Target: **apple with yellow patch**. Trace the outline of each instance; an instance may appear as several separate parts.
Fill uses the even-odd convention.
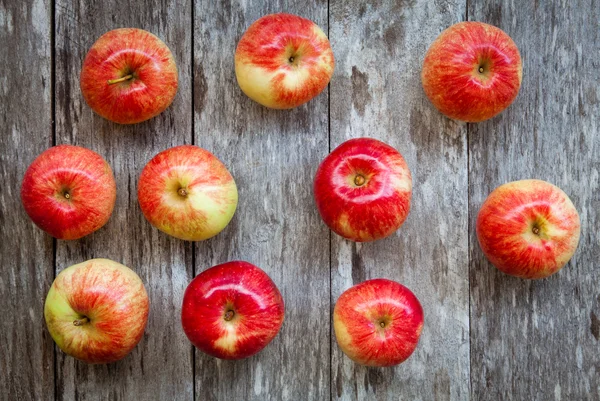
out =
[[[95,364],[103,364],[117,361],[129,354],[142,338],[146,326],[149,309],[149,299],[142,281],[134,271],[123,265],[107,259],[93,259],[69,267],[60,272],[54,281],[46,297],[44,313],[48,331],[60,349],[67,354],[85,362]]]
[[[284,319],[284,303],[278,288],[264,271],[252,264],[242,261],[233,261],[209,268],[194,278],[185,291],[182,308],[182,326],[191,343],[202,351],[212,356],[223,359],[241,359],[256,354],[272,341],[279,331]]]
[[[204,149],[190,144],[171,148],[157,154],[143,169],[138,183],[138,200],[144,215],[151,224],[160,230],[177,238],[190,241],[198,241],[207,239],[216,235],[224,229],[233,217],[237,206],[238,198],[237,188],[234,179],[223,163],[211,153]]]
[[[577,210],[565,192],[554,185],[542,180],[529,179],[506,183],[495,189],[484,202],[478,214],[476,225],[477,237],[484,254],[496,268],[507,274],[528,279],[539,279],[547,277],[555,273],[565,266],[575,252],[580,238],[580,220]]]
[[[243,92],[250,98],[267,107],[278,109],[290,109],[304,104],[322,92],[327,86],[333,74],[335,63],[333,53],[328,39],[324,32],[312,21],[298,16],[284,13],[265,15],[252,24],[240,39],[235,54],[235,69],[237,80]]]

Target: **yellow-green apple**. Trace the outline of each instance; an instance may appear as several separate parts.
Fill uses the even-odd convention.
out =
[[[126,266],[107,259],[93,259],[65,268],[55,279],[47,295],[44,310],[45,319],[49,331],[56,344],[67,354],[88,363],[100,364],[109,363],[122,359],[136,346],[142,337],[146,326],[149,308],[149,300],[144,286],[138,275]]]
[[[116,198],[116,186],[112,171],[107,162],[98,154],[86,148],[69,145],[60,145],[51,148],[40,154],[26,170],[21,187],[21,198],[25,210],[35,224],[54,237],[67,240],[78,239],[99,229],[107,222],[113,210]]]
[[[506,183],[495,189],[484,202],[478,214],[476,224],[476,234],[482,250],[485,255],[494,266],[504,273],[527,279],[538,279],[547,277],[557,272],[570,260],[577,248],[580,236],[580,220],[577,210],[567,195],[559,188],[545,181],[529,179]]]
[[[460,22],[444,30],[431,45],[424,59],[421,78],[424,90],[427,96],[438,110],[450,118],[470,122],[478,122],[494,117],[510,105],[518,94],[522,78],[522,62],[517,46],[505,32],[494,26],[478,22]]]
[[[383,279],[372,279],[354,286],[344,292],[339,298],[334,307],[334,330],[338,344],[344,353],[354,361],[362,365],[382,367],[397,365],[406,360],[416,348],[422,329],[424,320],[422,307],[416,296],[406,287],[394,281]]]
[[[238,200],[237,188],[233,178],[223,163],[211,153],[197,146],[185,145],[174,147],[161,152],[148,162],[141,174],[138,185],[138,200],[143,213],[149,222],[158,229],[177,238],[190,241],[199,241],[215,236],[225,228],[232,218],[236,209]]]
[[[237,80],[243,92],[250,98],[267,107],[278,109],[290,109],[304,104],[322,92],[327,86],[333,73],[335,64],[332,50],[326,34],[312,21],[295,15],[281,13],[264,16],[252,24],[240,39],[235,54],[235,69]]]
[[[132,124],[144,121],[156,116],[166,109],[172,102],[176,94],[178,86],[178,76],[176,64],[172,54],[166,44],[153,34],[142,29],[130,28],[120,28],[105,33],[94,43],[85,58],[80,76],[80,85],[84,99],[95,112],[106,119],[122,124]]]
[[[194,346],[212,356],[223,359],[241,359],[256,354],[272,341],[279,331],[284,319],[284,303],[278,288],[264,271],[252,264],[242,261],[233,261],[209,268],[194,278],[185,291],[182,308],[182,325],[185,333]]]
[[[372,241],[389,236],[403,224],[409,212],[412,189],[412,181],[411,174],[403,157],[396,149],[378,140],[367,138],[359,138],[346,141],[331,152],[322,162],[318,168],[314,181],[314,193],[316,204],[322,218],[329,228],[344,238],[359,242]]]

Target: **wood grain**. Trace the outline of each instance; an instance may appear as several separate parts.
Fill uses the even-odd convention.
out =
[[[196,2],[195,16],[194,105],[196,144],[209,150],[226,163],[235,178],[239,192],[238,210],[229,226],[215,238],[198,244],[196,248],[196,273],[216,264],[236,259],[246,260],[264,269],[279,287],[286,305],[285,321],[279,335],[260,354],[242,361],[220,361],[196,351],[196,400],[323,400],[329,397],[329,251],[329,232],[321,222],[312,197],[312,180],[319,162],[328,152],[328,91],[295,110],[282,111],[269,110],[247,98],[239,89],[234,72],[234,53],[238,40],[251,23],[268,13],[286,11],[311,19],[327,32],[327,2],[290,1],[266,2],[249,0],[244,2],[228,1],[217,2],[200,0]]]
[[[425,97],[420,82],[421,64],[428,46],[444,28],[463,19],[465,14],[465,1],[379,1],[373,2],[332,0],[330,4],[330,36],[338,64],[331,85],[331,149],[353,137],[373,137],[384,141],[399,150],[407,161],[413,177],[413,193],[411,211],[405,224],[391,237],[371,243],[355,244],[333,234],[331,254],[332,307],[342,292],[353,285],[368,279],[382,277],[395,280],[409,287],[421,301],[425,316],[425,323],[419,345],[411,358],[398,367],[381,369],[365,368],[355,364],[343,354],[332,336],[332,400],[461,400],[469,398],[469,366],[467,230],[467,155],[466,126],[447,119],[437,112]]]
[[[180,311],[183,293],[192,275],[192,244],[171,238],[155,229],[143,217],[137,201],[137,181],[142,168],[158,152],[175,145],[190,143],[192,138],[191,81],[191,0],[181,0],[167,4],[158,0],[139,2],[56,0],[56,55],[57,143],[70,143],[90,148],[105,157],[114,170],[117,184],[117,203],[109,223],[99,231],[78,241],[69,242],[59,241],[57,249],[57,272],[75,263],[96,257],[105,257],[127,265],[139,274],[146,286],[150,299],[150,315],[145,335],[133,353],[120,362],[104,366],[87,366],[59,352],[57,367],[57,394],[60,399],[162,400],[191,399],[193,395],[192,349],[180,326]],[[89,48],[101,34],[118,27],[136,27],[146,29],[165,41],[174,54],[179,70],[179,90],[174,102],[164,113],[149,121],[131,126],[114,124],[94,114],[82,98],[79,87],[79,75],[83,59]]]
[[[515,103],[501,115],[485,123],[469,126],[469,196],[472,374],[472,400],[600,400],[599,330],[600,302],[599,281],[600,277],[598,233],[600,229],[600,199],[599,195],[600,149],[598,117],[600,113],[600,64],[597,56],[600,52],[600,8],[597,1],[526,2],[470,0],[469,19],[491,23],[505,30],[517,43],[524,61],[523,85]],[[543,179],[561,187],[570,197],[579,211],[582,224],[582,235],[578,250],[569,264],[558,273],[545,280],[527,281],[510,277],[495,270],[484,257],[477,242],[474,227],[479,207],[490,192],[501,183],[525,178]]]
[[[20,202],[20,187],[26,168],[41,152],[52,145],[51,48],[51,27],[50,10],[47,4],[37,0],[18,2],[0,0],[0,169],[3,185],[0,195],[0,308],[4,312],[0,324],[0,399],[33,400],[52,399],[54,394],[53,342],[45,327],[43,312],[45,295],[53,280],[53,245],[52,238],[34,225],[25,212]]]

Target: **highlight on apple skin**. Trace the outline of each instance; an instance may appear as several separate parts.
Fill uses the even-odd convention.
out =
[[[105,33],[93,44],[85,58],[80,76],[80,86],[84,99],[94,112],[111,121],[122,124],[134,124],[153,118],[165,110],[174,100],[178,86],[178,74],[174,57],[165,43],[153,34],[144,30],[135,28],[119,28]]]
[[[185,291],[182,308],[182,325],[185,333],[195,347],[212,356],[223,359],[239,359],[246,358],[259,352],[271,342],[280,330],[284,319],[284,302],[277,287],[265,272],[256,266],[244,261],[232,261],[208,269],[194,278]]]
[[[238,194],[235,182],[225,165],[211,153],[204,149],[191,145],[183,145],[174,147],[161,152],[148,162],[142,171],[138,184],[138,200],[142,211],[147,220],[158,229],[177,238],[190,241],[199,241],[213,237],[223,230],[231,220],[237,207]]]
[[[112,171],[108,163],[96,152],[82,147],[70,145],[59,145],[48,149],[40,154],[26,170],[21,187],[21,199],[25,210],[34,223],[53,237],[66,240],[78,239],[97,230],[106,224],[112,213],[116,199],[116,185]]]
[[[342,293],[335,305],[333,318],[335,335],[339,346],[344,353],[355,362],[365,366],[384,367],[397,365],[409,358],[416,348],[420,337],[424,321],[422,306],[414,294],[406,287],[394,281],[385,279],[371,279],[356,285]]]
[[[518,94],[522,79],[522,63],[519,51],[513,40],[502,30],[489,24],[468,21],[455,24],[443,31],[429,48],[424,59],[421,77],[425,94],[440,112],[453,119],[469,122],[480,122],[496,116],[510,105]]]
[[[59,348],[67,354],[90,364],[104,364],[117,361],[129,354],[142,338],[146,326],[149,309],[149,300],[144,286],[138,275],[126,266],[107,259],[93,259],[69,267],[60,272],[52,284],[45,301],[44,314],[48,330]]]
[[[484,202],[477,216],[476,227],[477,238],[484,254],[494,266],[504,273],[526,279],[539,279],[548,277],[563,268],[576,251],[580,236],[580,220],[577,210],[567,195],[559,188],[545,181],[529,179],[506,183],[495,189]]]
[[[247,96],[266,107],[278,109],[288,109],[300,106],[315,97],[326,88],[332,76],[335,65],[333,53],[327,36],[314,22],[298,16],[284,13],[266,15],[254,22],[241,37],[235,52],[235,71],[239,86]]]
[[[321,163],[316,173],[313,186],[316,205],[323,220],[332,231],[345,238],[356,242],[374,241],[391,235],[403,224],[409,214],[412,189],[412,181],[411,174],[403,157],[397,150],[381,141],[369,138],[356,138],[344,142],[330,153]]]

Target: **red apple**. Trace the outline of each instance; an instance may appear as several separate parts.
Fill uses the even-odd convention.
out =
[[[107,222],[113,210],[116,198],[116,186],[112,171],[107,162],[98,154],[86,148],[69,145],[59,145],[46,150],[36,158],[26,171],[21,188],[21,199],[26,212],[36,225],[57,239],[78,239],[99,229]]]
[[[109,120],[122,124],[132,124],[144,121],[157,116],[171,104],[176,94],[178,86],[178,75],[175,61],[171,52],[164,42],[146,30],[131,28],[120,28],[105,33],[93,44],[84,61],[80,77],[80,85],[83,96],[90,107],[99,115]]]
[[[252,24],[239,41],[235,54],[235,69],[237,80],[243,92],[250,98],[267,107],[278,109],[290,109],[304,104],[322,92],[327,86],[332,76],[335,64],[332,49],[325,33],[312,21],[295,15],[281,13],[264,16]]]
[[[378,140],[367,138],[359,138],[346,141],[336,148],[323,160],[318,169],[314,181],[314,194],[317,206],[322,218],[329,228],[344,238],[360,242],[375,240],[389,236],[401,226],[409,213],[412,188],[411,174],[403,157],[397,150]]]
[[[238,197],[237,188],[233,178],[223,163],[207,150],[191,145],[184,145],[171,148],[159,153],[143,168],[138,185],[138,200],[143,213],[150,223],[161,231],[180,239],[192,241],[199,241],[215,236],[226,227],[232,218],[237,206]]]
[[[243,261],[232,261],[208,269],[194,278],[185,291],[182,309],[182,326],[190,341],[200,350],[212,356],[223,359],[241,359],[256,354],[272,341],[279,331],[284,319],[284,304],[280,293],[276,286],[266,273],[258,267]]]
[[[557,272],[570,260],[576,250],[580,236],[580,221],[578,213],[570,199],[560,188],[541,180],[521,180],[502,185],[493,191],[484,202],[477,217],[476,228],[477,237],[483,252],[493,265],[506,274],[528,279],[545,278]]]
[[[149,308],[149,300],[144,286],[138,275],[128,267],[107,259],[94,259],[65,268],[55,279],[46,298],[44,313],[48,329],[56,344],[67,354],[88,363],[110,363],[124,358],[138,343],[144,334]]]
[[[383,279],[372,279],[354,286],[344,292],[339,298],[334,307],[334,328],[337,341],[343,352],[354,361],[362,365],[382,367],[400,364],[408,358],[416,348],[421,332],[424,320],[422,307],[415,295],[406,287],[394,281]]]
[[[450,118],[470,122],[478,122],[494,117],[510,105],[518,94],[522,78],[522,67],[521,58],[517,47],[511,38],[499,28],[481,22],[460,22],[443,31],[431,45],[424,59],[422,73],[422,84],[427,96],[438,110]]]

